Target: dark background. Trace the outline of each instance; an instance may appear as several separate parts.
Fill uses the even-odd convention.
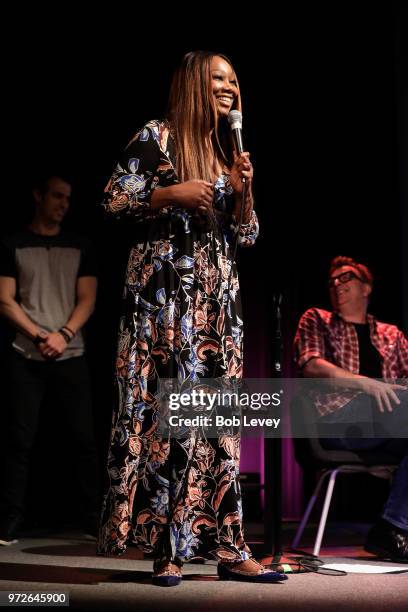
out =
[[[119,228],[103,222],[97,205],[121,149],[146,120],[163,117],[171,74],[184,53],[197,48],[213,49],[229,55],[237,72],[243,97],[245,143],[254,160],[256,208],[261,221],[261,235],[255,247],[240,253],[239,263],[246,327],[246,376],[270,376],[271,293],[282,292],[286,374],[292,374],[290,348],[299,315],[312,304],[328,308],[326,280],[330,258],[342,253],[368,264],[377,279],[371,309],[378,317],[408,329],[407,243],[407,82],[408,64],[404,43],[408,35],[408,12],[397,2],[375,5],[302,8],[286,3],[284,8],[231,18],[226,9],[197,7],[194,14],[177,15],[164,8],[148,15],[122,9],[86,17],[62,5],[56,14],[27,14],[13,32],[5,56],[4,78],[7,85],[3,100],[4,134],[3,212],[2,235],[28,221],[32,210],[30,187],[36,174],[47,168],[64,170],[74,178],[74,199],[65,226],[93,237],[100,260],[100,286],[97,309],[88,326],[89,357],[93,378],[96,420],[102,460],[105,455],[112,403],[112,370],[120,296],[127,253],[127,240]],[[53,457],[52,425],[55,416],[47,416],[48,428],[38,444],[43,455]],[[69,507],[69,485],[60,500]]]
[[[233,22],[225,9],[198,30],[201,17],[192,17],[188,25],[161,13],[147,17],[131,12],[85,18],[65,12],[44,23],[36,12],[35,26],[14,37],[5,64],[5,78],[3,151],[6,155],[3,188],[4,232],[18,225],[30,215],[30,186],[32,178],[46,167],[68,169],[75,181],[74,205],[66,224],[99,238],[101,230],[97,203],[120,151],[138,128],[149,119],[163,116],[171,75],[184,52],[198,47],[219,50],[230,56],[237,71],[243,93],[245,142],[255,161],[257,209],[263,225],[259,245],[242,258],[242,283],[247,269],[262,268],[261,302],[268,287],[280,287],[286,292],[296,292],[296,306],[300,310],[314,302],[325,303],[327,264],[332,255],[345,252],[370,264],[378,281],[373,307],[380,317],[402,323],[401,275],[402,229],[400,203],[403,129],[407,66],[403,46],[408,31],[407,11],[391,1],[387,6],[334,9],[297,9],[294,5],[270,15],[253,13]]]

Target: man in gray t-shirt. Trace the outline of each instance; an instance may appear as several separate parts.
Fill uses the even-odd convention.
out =
[[[23,515],[30,454],[39,420],[40,409],[46,396],[50,394],[71,433],[72,447],[77,465],[77,475],[83,524],[89,530],[95,531],[94,521],[97,511],[97,455],[93,430],[92,409],[88,368],[84,356],[84,341],[81,329],[92,314],[95,304],[97,284],[95,259],[89,241],[75,234],[62,232],[61,224],[68,210],[71,196],[71,184],[60,176],[48,176],[33,191],[36,206],[34,220],[27,229],[3,239],[0,244],[0,312],[17,331],[8,356],[10,395],[8,415],[7,447],[2,485],[0,489],[0,544],[9,544],[15,541],[16,532]]]

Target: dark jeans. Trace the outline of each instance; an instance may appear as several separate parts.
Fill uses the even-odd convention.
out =
[[[94,431],[89,373],[85,357],[76,357],[61,361],[43,362],[29,360],[12,350],[7,360],[7,380],[9,403],[3,410],[2,421],[6,423],[2,486],[0,490],[0,512],[2,516],[21,516],[24,511],[24,503],[28,480],[31,453],[37,434],[40,417],[40,411],[46,397],[52,402],[51,409],[53,421],[52,428],[56,436],[61,429],[69,435],[69,443],[65,444],[64,451],[70,453],[75,470],[75,477],[78,487],[79,510],[85,520],[99,510],[98,505],[99,486],[98,479],[98,462]],[[58,457],[50,456],[50,462],[58,461]]]
[[[393,479],[390,494],[383,510],[383,518],[401,529],[408,530],[408,390],[396,392],[401,402],[398,406],[393,403],[393,412],[380,413],[373,400],[369,395],[361,394],[348,404],[338,411],[319,419],[322,426],[321,431],[327,433],[327,425],[336,426],[340,434],[341,430],[355,432],[362,432],[360,436],[349,438],[325,438],[324,443],[325,448],[344,449],[354,451],[380,449],[394,456],[399,465]]]

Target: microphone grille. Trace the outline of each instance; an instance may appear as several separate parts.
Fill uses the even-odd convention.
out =
[[[242,128],[242,113],[237,110],[233,110],[229,112],[228,117],[228,121],[231,126],[232,129],[238,128]]]

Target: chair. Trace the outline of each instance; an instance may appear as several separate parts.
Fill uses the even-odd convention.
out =
[[[319,555],[337,475],[341,473],[367,473],[378,477],[390,479],[397,466],[395,456],[380,449],[367,450],[355,452],[347,450],[328,450],[322,446],[317,427],[315,407],[310,399],[304,395],[297,395],[292,400],[290,408],[295,457],[299,465],[304,468],[313,468],[322,472],[308,504],[292,544],[292,549],[297,549],[305,527],[318,497],[324,481],[329,478],[322,511],[313,550],[313,555]]]

